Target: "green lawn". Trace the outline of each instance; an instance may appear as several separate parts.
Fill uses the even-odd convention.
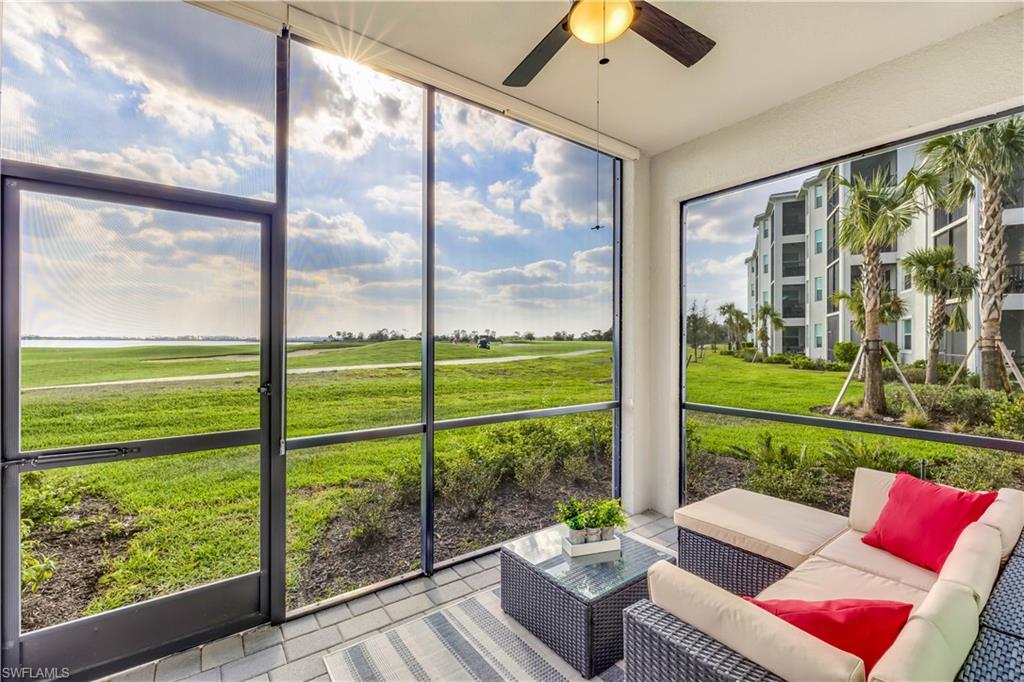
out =
[[[259,568],[259,461],[256,447],[43,471],[23,499],[29,517],[41,499],[74,500],[92,494],[114,505],[135,529],[125,554],[110,561],[88,612],[94,613]],[[248,378],[48,389],[24,392],[22,409],[24,450],[258,427],[259,402],[254,378]],[[531,355],[544,357],[506,363],[438,366],[436,408],[439,419],[608,400],[611,396],[611,347],[607,342],[536,342],[525,346],[499,345],[489,352],[466,345],[438,344],[438,359]],[[337,514],[351,482],[382,480],[395,465],[418,458],[419,438],[408,437],[289,452],[288,459],[288,583],[295,586],[302,565],[325,525]],[[420,373],[416,366],[288,375],[288,436],[333,432],[417,422],[420,414]],[[255,368],[255,360],[224,358],[254,354],[255,346],[162,347],[80,350],[26,349],[24,372],[29,386],[189,375]],[[711,354],[688,368],[687,387],[689,401],[804,414],[833,400],[844,378],[842,373],[802,371],[783,365],[750,364],[732,357]],[[692,412],[687,416],[709,450],[725,453],[735,445],[752,447],[761,431],[771,431],[778,441],[819,451],[838,431]],[[290,366],[328,367],[417,361],[419,349],[416,340],[339,348],[294,346]],[[889,438],[890,445],[921,456],[958,452],[957,447]],[[58,523],[73,525],[82,521],[57,514]],[[860,385],[853,384],[848,398],[860,398]],[[599,351],[580,355],[564,355],[579,350]],[[311,349],[324,352],[294,355]]]
[[[841,389],[846,373],[798,370],[783,364],[750,363],[731,356],[707,353],[700,362],[687,364],[687,402],[711,404],[805,415],[826,416],[812,412],[811,407],[830,406]],[[843,434],[832,429],[734,417],[691,411],[687,415],[687,424],[695,424],[705,447],[714,452],[727,453],[731,446],[754,448],[758,436],[765,431],[771,432],[778,443],[787,443],[799,448],[806,444],[812,455],[828,445],[828,440]],[[930,457],[955,454],[962,451],[963,447],[916,440],[864,435],[865,440],[874,443],[883,441],[902,452],[918,457]],[[853,381],[843,399],[860,401],[864,395],[861,382]]]
[[[110,563],[87,613],[95,613],[259,568],[259,463],[257,447],[243,448],[50,470],[39,473],[42,493],[72,500],[91,495],[110,501],[135,529],[126,554]],[[258,427],[259,401],[252,378],[47,389],[25,392],[22,407],[22,446],[26,450]],[[523,346],[496,346],[497,353],[462,345],[439,344],[439,358],[541,355],[537,360],[437,367],[436,411],[440,419],[611,399],[611,349],[609,343],[540,343]],[[398,462],[419,456],[419,438],[410,437],[294,451],[288,454],[288,583],[295,586],[301,566],[320,533],[344,502],[348,482],[382,480]],[[420,371],[416,367],[288,375],[288,435],[293,436],[350,430],[420,421]],[[195,363],[224,362],[192,357],[203,354],[240,354],[246,347],[161,347],[88,350],[30,349],[36,386],[67,382],[66,368],[79,381],[159,377],[176,363],[153,363],[153,359],[190,357],[188,374],[197,372]],[[418,343],[411,340],[336,350],[299,358],[304,361],[335,357],[323,366],[400,362],[418,358]],[[578,350],[597,350],[583,355],[563,355]],[[32,490],[27,505],[39,497]],[[229,360],[232,370],[243,361]],[[58,514],[57,523],[70,523]]]
[[[23,348],[22,353],[22,385],[27,388],[45,386],[253,371],[260,369],[257,344],[208,346],[143,346],[119,348]],[[299,344],[289,346],[288,369],[420,362],[420,344],[419,340],[399,340],[378,343],[356,344]],[[609,349],[609,342],[567,341],[526,341],[513,343],[494,343],[488,351],[471,344],[436,343],[437,361],[535,355],[553,355],[575,351]]]

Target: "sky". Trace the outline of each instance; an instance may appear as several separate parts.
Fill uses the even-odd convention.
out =
[[[274,35],[182,3],[7,3],[4,10],[0,143],[5,157],[247,197],[274,199]],[[611,326],[611,159],[441,94],[436,109],[436,330],[496,330],[500,333],[604,330]],[[345,59],[298,43],[292,45],[288,209],[289,215],[288,336],[325,336],[336,331],[366,332],[385,327],[412,335],[420,331],[423,90]],[[254,222],[223,220],[85,200],[27,193],[22,210],[22,334],[54,336],[257,336],[259,327],[259,226]]]
[[[687,261],[686,266],[687,308],[696,300],[698,307],[706,306],[713,315],[719,306],[726,303],[735,303],[742,311],[747,309],[747,278],[744,260],[752,254],[756,241],[756,233],[753,226],[754,218],[765,211],[769,195],[796,190],[817,171],[807,171],[688,204],[684,213]]]

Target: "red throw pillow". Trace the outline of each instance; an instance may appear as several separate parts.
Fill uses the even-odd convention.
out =
[[[884,600],[844,599],[820,601],[786,600],[761,600],[745,597],[750,602],[835,647],[862,658],[867,674],[893,643],[906,623],[912,610],[912,604]]]
[[[900,472],[889,492],[888,499],[872,529],[861,539],[864,543],[879,548],[919,566],[939,572],[963,530],[970,524],[976,522],[997,497],[997,492],[969,492],[932,483]]]

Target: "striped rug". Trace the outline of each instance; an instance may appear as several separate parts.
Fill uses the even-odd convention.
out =
[[[328,655],[324,660],[332,682],[366,682],[380,680],[406,681],[483,682],[540,680],[546,682],[581,680],[581,676],[553,652],[501,610],[498,589],[482,593]],[[620,682],[624,675],[621,661],[594,679],[608,682]]]

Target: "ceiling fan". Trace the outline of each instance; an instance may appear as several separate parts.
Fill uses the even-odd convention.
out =
[[[505,86],[520,87],[527,86],[572,35],[589,44],[603,44],[618,38],[629,28],[687,67],[694,65],[714,47],[716,42],[644,0],[573,0],[569,12],[537,45],[503,82]]]

